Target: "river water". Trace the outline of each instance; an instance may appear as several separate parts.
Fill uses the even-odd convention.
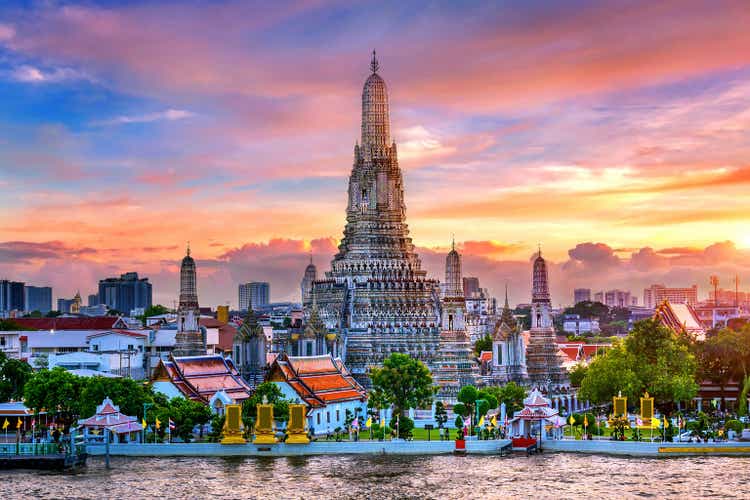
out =
[[[142,498],[326,498],[440,498],[625,498],[646,497],[661,498],[750,497],[750,458],[726,457],[641,459],[558,453],[525,457],[468,456],[395,457],[391,456],[326,456],[279,458],[112,458],[111,470],[106,470],[100,457],[90,457],[88,467],[77,473],[62,473],[19,471],[0,471],[0,498],[108,498],[119,499]]]

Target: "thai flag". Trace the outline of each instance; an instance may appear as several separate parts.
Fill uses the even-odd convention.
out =
[[[169,417],[168,423],[170,432],[174,430],[175,430],[176,427],[174,421],[170,418]]]

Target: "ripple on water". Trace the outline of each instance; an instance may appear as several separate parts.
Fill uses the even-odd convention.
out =
[[[750,463],[748,458],[728,457],[649,459],[591,456],[575,454],[549,454],[540,456],[503,458],[494,456],[470,457],[441,456],[421,457],[369,456],[262,458],[112,458],[112,470],[106,470],[99,458],[90,458],[88,467],[77,473],[61,473],[18,471],[0,471],[0,498],[109,498],[118,499],[141,498],[270,498],[274,500],[290,498],[442,498],[506,498],[511,496],[542,498],[651,498],[748,497],[750,490],[746,474]]]

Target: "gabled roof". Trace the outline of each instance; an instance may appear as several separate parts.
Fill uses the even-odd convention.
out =
[[[170,356],[169,361],[160,361],[152,377],[152,381],[169,381],[187,398],[206,403],[219,391],[223,391],[235,401],[240,402],[250,397],[252,392],[250,387],[241,377],[231,360],[220,355],[205,355],[201,356],[179,357]]]
[[[32,328],[40,330],[109,330],[117,328],[124,328],[127,326],[117,317],[107,316],[101,317],[68,317],[46,318],[15,318],[13,321],[19,325],[28,328]]]
[[[696,340],[705,340],[706,330],[693,308],[690,304],[676,303],[671,303],[667,299],[657,307],[653,318],[665,326],[671,329],[677,334],[686,334]]]
[[[147,337],[146,333],[140,331],[124,330],[110,330],[108,331],[97,332],[89,335],[85,338],[89,339],[112,335],[119,335],[136,338],[143,339]]]
[[[367,397],[366,391],[356,381],[340,359],[327,355],[321,356],[293,357],[281,352],[276,358],[269,371],[268,380],[275,382],[286,382],[299,395],[300,399],[312,407],[323,407],[330,403],[356,400],[365,401]]]
[[[479,356],[479,359],[480,363],[489,362],[493,361],[492,360],[493,355],[492,351],[482,351]]]

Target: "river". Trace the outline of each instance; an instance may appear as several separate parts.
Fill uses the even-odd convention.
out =
[[[529,457],[457,456],[404,457],[384,456],[325,456],[282,458],[112,458],[111,470],[106,470],[100,457],[90,458],[87,468],[75,473],[16,471],[0,471],[0,498],[110,498],[115,499],[146,498],[329,498],[441,498],[621,498],[648,497],[660,498],[750,497],[750,458],[726,457],[647,459],[556,453]]]

